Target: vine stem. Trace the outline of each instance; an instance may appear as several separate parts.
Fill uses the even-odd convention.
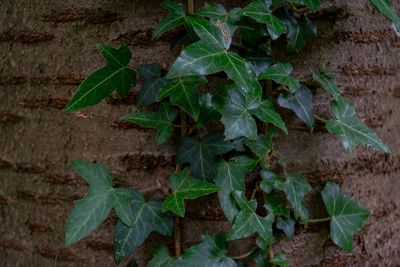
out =
[[[329,221],[333,218],[329,217],[326,217],[328,218],[313,219],[309,219],[308,222],[311,223],[320,223]]]
[[[314,114],[314,118],[319,121],[323,123],[325,123],[329,120],[323,118],[319,116]]]
[[[188,0],[187,3],[188,13],[189,15],[193,15],[195,11],[195,1],[193,0]]]
[[[233,256],[232,259],[235,260],[242,260],[247,258],[257,250],[257,247],[253,247],[252,249],[244,254],[237,256]]]

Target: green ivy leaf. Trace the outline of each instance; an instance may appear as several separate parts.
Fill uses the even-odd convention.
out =
[[[327,130],[331,133],[337,136],[341,141],[343,145],[346,152],[352,151],[357,144],[362,145],[367,145],[371,146],[376,150],[385,152],[390,153],[389,149],[382,141],[377,135],[377,134],[370,129],[362,122],[358,118],[354,106],[348,99],[341,97],[331,102],[331,107],[336,119],[334,119],[327,121],[326,126]]]
[[[258,77],[262,72],[263,72],[269,68],[274,62],[273,58],[269,57],[253,57],[249,59],[252,64],[254,68],[254,71]]]
[[[200,94],[200,114],[198,119],[196,123],[196,128],[200,129],[204,127],[207,123],[211,122],[211,121],[220,119],[220,115],[218,111],[214,108],[212,101],[213,96],[210,93]]]
[[[270,100],[263,100],[260,104],[256,109],[254,109],[253,115],[255,115],[262,121],[270,123],[284,131],[287,135],[288,131],[284,122],[280,115],[275,110],[273,102]]]
[[[129,226],[119,220],[116,226],[114,240],[114,253],[117,264],[128,257],[134,250],[143,244],[145,240],[153,231],[163,235],[172,236],[173,220],[171,215],[167,213],[163,213],[161,210],[162,202],[158,201],[154,201],[146,202],[140,194],[134,190],[126,190],[132,197],[131,205],[127,208],[131,211],[133,223]]]
[[[160,89],[165,86],[169,81],[161,76],[161,67],[157,64],[143,64],[138,68],[139,76],[143,78],[144,81],[140,89],[137,100],[136,105],[139,108],[152,104],[156,102],[156,96]]]
[[[274,193],[271,193],[267,195],[267,203],[265,206],[265,207],[273,217],[284,216],[289,219],[290,213],[289,209],[285,207],[282,203],[284,203],[284,201],[281,197]]]
[[[75,206],[68,219],[66,225],[65,246],[69,246],[83,238],[100,225],[106,218],[112,209],[115,209],[120,219],[124,221],[125,224],[132,225],[133,221],[133,213],[129,211],[129,206],[133,198],[125,193],[124,189],[116,188],[115,190],[112,186],[112,176],[103,164],[86,162],[84,161],[73,161],[72,163],[76,171],[89,185],[89,192],[81,199],[75,202]]]
[[[183,138],[177,152],[177,162],[180,164],[189,163],[192,174],[197,178],[204,180],[212,181],[215,177],[217,164],[215,158],[217,155],[221,155],[233,149],[233,145],[223,140],[223,136],[219,133],[214,132],[207,135],[199,142],[196,138],[192,137],[187,137]]]
[[[285,11],[281,13],[280,17],[288,29],[287,39],[288,43],[287,51],[290,53],[298,53],[305,45],[308,39],[312,37],[317,35],[317,30],[316,26],[307,16],[303,15],[298,19],[289,14],[288,10],[283,10]]]
[[[306,226],[308,223],[308,212],[306,208],[303,203],[304,197],[307,193],[309,193],[312,189],[308,182],[307,182],[303,176],[297,175],[287,177],[285,182],[284,189],[288,200],[291,204],[294,210],[296,217],[300,217]]]
[[[170,82],[159,91],[156,98],[158,102],[168,96],[169,96],[172,104],[180,107],[186,112],[194,119],[197,121],[200,113],[200,105],[199,94],[197,90],[198,85],[208,82],[205,78],[201,76],[189,76],[187,77],[180,78]]]
[[[284,178],[266,170],[261,170],[260,175],[262,179],[260,185],[261,190],[268,194],[273,190],[285,191],[284,190]]]
[[[217,192],[221,189],[214,184],[196,179],[189,175],[189,169],[185,169],[180,172],[172,175],[170,179],[170,185],[173,193],[164,200],[162,208],[164,212],[169,210],[182,217],[184,216],[185,210],[184,199],[194,199],[210,194]]]
[[[188,22],[192,27],[201,40],[202,40],[213,46],[218,47],[222,49],[229,49],[232,40],[232,36],[228,35],[225,36],[221,30],[221,29],[214,25],[211,21],[201,18],[189,17]]]
[[[397,30],[397,32],[400,32],[400,18],[392,5],[390,0],[370,0],[370,1],[375,8],[385,16],[393,22]]]
[[[341,95],[335,79],[335,74],[328,69],[326,68],[320,68],[317,72],[313,74],[313,79],[321,85],[323,89],[329,93],[337,100]]]
[[[256,164],[255,160],[245,156],[240,156],[229,161],[223,161],[219,162],[218,167],[218,171],[216,177],[214,181],[221,189],[218,193],[219,202],[224,213],[228,220],[232,222],[239,211],[232,197],[232,193],[235,191],[245,191],[244,178],[249,171],[254,168]]]
[[[158,145],[165,143],[170,137],[174,131],[174,127],[173,122],[176,118],[178,113],[170,104],[166,103],[161,103],[160,108],[158,112],[151,112],[135,113],[128,115],[123,116],[122,119],[131,122],[138,124],[144,127],[157,129],[156,141]]]
[[[341,193],[338,185],[332,182],[328,182],[322,191],[321,194],[327,210],[332,219],[331,222],[331,237],[334,243],[341,247],[347,252],[352,252],[352,235],[362,227],[369,216],[371,214],[367,209],[360,207],[358,203],[350,197],[346,196]]]
[[[278,100],[278,104],[282,107],[289,109],[295,112],[295,113],[302,121],[306,123],[308,127],[313,128],[314,126],[313,104],[312,102],[313,94],[306,86],[302,85],[294,94],[284,92],[280,94]]]
[[[73,112],[96,104],[116,90],[119,95],[123,96],[127,95],[128,91],[136,85],[136,71],[127,66],[131,58],[131,53],[126,44],[122,44],[118,50],[107,45],[99,45],[98,48],[107,62],[106,66],[94,72],[83,81],[76,92],[63,111],[68,112]]]
[[[281,267],[289,267],[288,262],[287,256],[284,253],[280,252],[279,251],[270,261],[270,263],[274,264]]]
[[[272,127],[267,133],[266,135],[258,135],[256,139],[254,140],[247,139],[246,138],[245,143],[256,156],[258,157],[262,164],[266,163],[267,158],[269,154],[273,147],[272,140],[275,137],[276,133],[275,131]]]
[[[290,92],[293,93],[298,89],[300,88],[300,84],[298,80],[291,76],[293,69],[292,65],[286,62],[278,62],[270,67],[259,76],[259,79],[264,80],[272,80],[279,84],[281,84],[287,86]]]
[[[203,40],[201,40],[185,48],[170,68],[166,78],[173,78],[185,76],[198,75],[203,76],[217,73],[221,71],[225,72],[229,78],[233,80],[242,91],[247,93],[261,91],[261,87],[258,82],[255,73],[242,57],[235,53],[226,51],[224,48],[212,44]]]
[[[253,0],[252,2],[243,9],[242,8],[241,14],[250,17],[256,21],[260,23],[266,24],[269,33],[272,39],[275,40],[279,38],[281,34],[286,33],[287,29],[285,25],[281,20],[276,17],[272,15],[272,12],[270,8],[272,2],[268,0]]]
[[[294,237],[295,227],[295,223],[296,223],[293,219],[289,218],[286,219],[278,218],[276,223],[276,227],[284,232],[286,236],[290,239],[291,239]]]
[[[159,38],[160,37],[165,33],[176,27],[177,27],[186,23],[186,19],[185,8],[183,4],[177,3],[170,1],[166,1],[161,4],[165,8],[170,12],[168,16],[162,21],[160,23],[153,33],[153,39]]]
[[[273,230],[272,232],[273,216],[261,217],[256,214],[256,207],[257,203],[253,200],[254,201],[248,201],[242,191],[234,191],[233,195],[237,203],[241,210],[237,215],[234,220],[232,228],[227,238],[229,240],[233,240],[247,237],[257,232],[260,237],[266,242],[270,244],[274,241]]]
[[[156,249],[153,254],[153,259],[149,263],[148,267],[169,267],[180,266],[184,267],[188,266],[197,267],[212,267],[216,266],[225,267],[237,267],[237,263],[232,259],[225,255],[228,251],[228,244],[224,235],[220,234],[213,238],[207,235],[202,235],[202,242],[199,244],[191,247],[184,252],[182,256],[175,260],[170,257],[167,247],[163,246]]]

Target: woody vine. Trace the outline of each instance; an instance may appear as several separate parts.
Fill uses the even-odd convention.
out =
[[[131,188],[114,188],[111,174],[103,164],[83,161],[72,161],[75,171],[90,185],[87,194],[76,202],[66,224],[65,246],[69,246],[83,238],[100,225],[113,209],[118,217],[114,238],[114,253],[116,264],[126,260],[146,239],[152,231],[174,238],[175,252],[172,257],[167,247],[162,244],[154,249],[152,259],[146,266],[237,266],[241,262],[253,261],[259,266],[288,266],[288,259],[284,253],[272,249],[273,244],[284,238],[293,238],[295,224],[307,226],[311,223],[330,222],[330,236],[333,242],[347,252],[352,252],[352,235],[363,226],[370,213],[353,199],[341,193],[338,185],[329,181],[321,191],[328,218],[310,218],[303,199],[313,189],[302,175],[288,173],[285,162],[273,145],[276,135],[291,134],[275,105],[290,110],[312,131],[316,124],[323,125],[328,132],[339,138],[346,152],[350,152],[359,144],[389,154],[389,149],[376,134],[359,119],[350,100],[342,96],[335,80],[335,75],[326,64],[313,72],[312,80],[331,95],[332,118],[323,118],[313,112],[313,92],[292,74],[292,65],[274,51],[273,42],[286,40],[286,54],[299,53],[309,38],[317,35],[317,29],[307,15],[318,10],[324,0],[259,0],[247,1],[240,7],[229,10],[217,3],[209,3],[195,11],[193,0],[189,0],[186,8],[183,4],[167,1],[162,4],[170,13],[154,31],[153,37],[158,38],[177,27],[184,27],[187,33],[177,42],[184,49],[164,76],[158,64],[130,65],[131,51],[124,43],[118,49],[107,45],[97,46],[108,64],[94,72],[81,84],[64,111],[73,112],[95,105],[115,91],[123,97],[136,85],[137,78],[142,82],[136,105],[137,112],[125,116],[121,119],[157,130],[156,141],[159,146],[168,141],[174,132],[180,132],[176,158],[176,171],[170,175],[170,190],[162,190],[166,195],[165,201],[146,201],[138,191]],[[211,194],[216,194],[223,212],[232,226],[229,232],[213,236],[203,234],[201,242],[183,252],[181,245],[181,224],[185,214],[185,201]],[[229,241],[245,238],[256,235],[255,247],[242,255],[228,256]],[[374,7],[394,22],[395,29],[400,30],[400,19],[388,0],[370,0]],[[204,93],[197,88],[208,83],[207,78],[222,72],[226,78],[223,84]],[[250,191],[245,188],[245,177],[249,172],[256,173],[258,181]],[[149,105],[158,106],[158,112],[144,112]]]

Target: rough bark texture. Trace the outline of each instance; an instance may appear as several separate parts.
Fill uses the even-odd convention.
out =
[[[175,142],[157,148],[154,140],[155,132],[130,125],[117,120],[121,115],[135,111],[135,91],[127,98],[110,97],[99,105],[76,114],[64,114],[61,110],[84,77],[104,63],[95,47],[97,43],[117,44],[121,41],[126,41],[133,50],[133,63],[148,63],[159,62],[168,66],[178,51],[169,49],[168,36],[156,42],[151,40],[151,32],[166,12],[160,8],[160,1],[92,0],[57,1],[21,0],[17,1],[3,0],[0,4],[0,215],[0,266],[113,266],[112,240],[115,217],[111,216],[101,227],[79,243],[67,249],[63,247],[64,224],[75,200],[84,194],[86,186],[74,172],[69,162],[73,159],[95,160],[107,164],[115,176],[116,184],[146,190],[146,197],[155,199],[162,198],[160,192],[148,190],[155,186],[157,178],[165,184],[174,167]],[[400,38],[396,36],[387,20],[373,10],[366,0],[337,0],[326,3],[323,10],[314,16],[319,28],[319,37],[313,40],[300,56],[293,56],[298,75],[307,75],[324,60],[331,60],[333,69],[338,73],[338,82],[343,93],[355,102],[359,115],[369,126],[375,129],[392,150],[392,154],[387,156],[361,148],[346,156],[338,140],[326,133],[318,130],[313,136],[305,131],[292,129],[289,136],[278,139],[278,149],[290,162],[290,170],[305,175],[318,191],[327,179],[339,182],[345,192],[352,195],[373,212],[365,227],[354,238],[354,254],[344,254],[328,240],[328,225],[313,226],[306,230],[298,226],[296,240],[279,243],[274,250],[281,249],[290,256],[291,266],[398,266],[400,262],[400,196],[398,192],[400,185],[400,62]],[[187,218],[183,222],[183,247],[187,247],[198,241],[202,229],[213,233],[230,228],[224,220],[215,198],[210,197],[203,201],[188,202]],[[136,257],[141,267],[149,258],[152,244],[163,241],[172,246],[172,242],[153,234],[149,241],[137,251]],[[328,115],[327,102],[329,96],[318,89],[315,106],[318,112]],[[315,193],[310,204],[311,216],[323,216],[321,201]],[[232,253],[247,251],[250,242],[236,242]],[[292,125],[299,124],[291,113],[287,113],[285,120]],[[400,2],[394,1],[398,9]]]

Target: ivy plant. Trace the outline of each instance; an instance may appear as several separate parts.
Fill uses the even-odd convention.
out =
[[[348,154],[360,144],[388,154],[390,150],[379,137],[358,118],[354,104],[341,94],[335,75],[326,64],[313,71],[312,82],[330,94],[331,118],[322,118],[313,111],[313,94],[308,85],[293,74],[293,66],[285,60],[287,54],[300,53],[310,38],[316,38],[317,28],[308,15],[318,10],[324,0],[252,0],[239,7],[228,10],[219,3],[208,3],[195,12],[192,1],[188,0],[189,11],[183,4],[169,1],[163,3],[169,14],[154,31],[153,37],[158,38],[177,27],[187,29],[177,42],[182,48],[181,53],[166,71],[156,63],[131,66],[131,50],[123,43],[118,49],[105,44],[97,46],[106,61],[106,65],[92,73],[81,85],[63,111],[73,112],[95,105],[114,92],[123,97],[141,80],[136,106],[137,111],[122,117],[126,121],[156,130],[155,142],[161,146],[173,136],[179,139],[176,156],[176,171],[170,175],[169,190],[158,188],[166,195],[163,201],[145,200],[141,193],[131,188],[115,188],[112,184],[112,175],[103,164],[84,161],[73,161],[74,170],[90,185],[87,194],[76,202],[66,224],[65,245],[69,246],[85,237],[102,223],[113,209],[118,217],[114,237],[115,263],[123,262],[140,246],[152,232],[167,236],[174,236],[175,256],[162,244],[155,248],[149,266],[240,266],[241,262],[252,261],[259,266],[288,266],[288,258],[282,251],[273,251],[273,245],[285,238],[293,238],[296,226],[308,227],[310,223],[330,222],[330,236],[333,242],[347,252],[351,252],[353,236],[365,223],[370,213],[352,198],[342,193],[336,183],[330,181],[323,187],[321,194],[328,216],[324,218],[311,218],[305,198],[313,189],[305,177],[296,173],[289,173],[285,161],[274,146],[276,136],[290,134],[290,130],[279,111],[285,109],[292,111],[311,133],[315,127],[325,125],[325,130],[338,138]],[[213,236],[203,234],[201,242],[182,252],[180,240],[180,218],[185,217],[185,204],[189,200],[200,198],[208,195],[215,195],[226,218],[231,224],[230,231]],[[232,256],[229,252],[229,241],[256,236],[254,248],[243,255]],[[393,22],[396,28],[400,30],[400,20],[389,0],[370,0],[373,6]],[[256,182],[254,188],[246,188],[245,180],[250,174]],[[218,82],[207,83],[211,77]]]

